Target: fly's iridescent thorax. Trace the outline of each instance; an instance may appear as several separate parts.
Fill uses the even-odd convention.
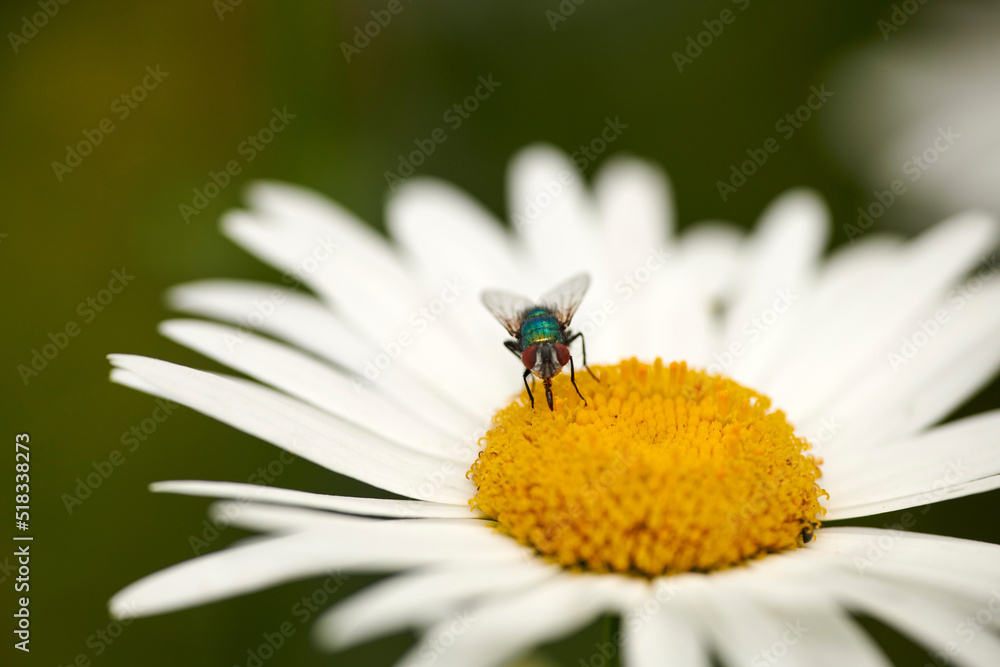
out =
[[[521,341],[522,349],[544,342],[562,342],[562,332],[557,318],[548,308],[536,307],[525,312],[521,326]]]

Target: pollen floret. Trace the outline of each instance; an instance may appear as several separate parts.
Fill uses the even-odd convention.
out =
[[[483,438],[484,448],[470,472],[478,491],[471,504],[498,522],[500,530],[564,566],[599,572],[624,572],[649,576],[688,571],[707,571],[731,566],[753,557],[802,545],[803,528],[811,528],[821,513],[818,463],[781,411],[771,411],[769,399],[733,381],[690,369],[682,362],[665,367],[659,358],[651,365],[629,359],[615,366],[593,367],[601,382],[581,375],[580,388],[591,404],[586,408],[563,375],[554,379],[555,411],[531,409],[525,394],[494,416],[494,426]]]

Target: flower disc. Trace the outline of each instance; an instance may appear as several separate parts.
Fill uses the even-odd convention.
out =
[[[583,372],[576,378],[589,407],[577,396],[566,373],[554,378],[555,411],[549,411],[542,400],[532,410],[526,394],[498,412],[471,473],[478,490],[472,504],[498,522],[500,529],[566,567],[578,567],[597,572],[623,572],[655,576],[667,573],[710,570],[731,566],[758,555],[799,546],[822,511],[818,498],[825,493],[816,482],[821,473],[806,441],[797,436],[781,411],[771,411],[767,398],[730,380],[688,369],[685,363],[647,365],[631,358],[616,366],[594,367],[599,383]]]

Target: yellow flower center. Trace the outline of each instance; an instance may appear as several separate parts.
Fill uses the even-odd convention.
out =
[[[599,383],[582,372],[576,380],[589,405],[580,400],[565,373],[553,380],[554,412],[536,395],[536,407],[531,409],[526,393],[499,412],[470,473],[479,491],[471,503],[512,537],[562,565],[599,572],[624,572],[649,576],[688,571],[706,571],[730,566],[759,555],[795,547],[810,538],[821,509],[818,498],[825,493],[816,482],[821,473],[806,441],[797,436],[781,411],[769,411],[770,399],[727,379],[688,369],[684,362],[664,367],[659,358],[652,366],[630,359],[616,366],[594,367]]]

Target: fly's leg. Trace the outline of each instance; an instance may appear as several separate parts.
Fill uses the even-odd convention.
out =
[[[579,397],[584,401],[585,407],[589,404],[583,396],[576,384],[575,379],[575,373],[574,364],[572,356],[570,356],[571,376],[571,382],[577,392]]]
[[[583,361],[584,367],[594,380],[599,382],[599,381],[587,365],[585,341],[582,332],[579,332],[570,336],[566,343],[568,347],[575,339],[579,338],[581,342]]]
[[[527,378],[531,371],[530,369],[526,369],[522,377],[523,377],[524,384],[529,396],[530,402],[532,409],[534,408],[534,402],[533,395],[529,386],[527,382]],[[551,394],[549,394],[550,406],[551,408]]]
[[[504,342],[505,347],[509,350],[521,361],[522,355],[520,349],[520,344],[514,340],[509,340]],[[527,382],[527,378],[531,373],[531,369],[526,369],[523,375],[523,379],[525,387],[528,393],[532,408],[534,408],[534,401],[532,392]],[[532,380],[531,387],[534,387],[535,383],[535,378],[532,374]]]

